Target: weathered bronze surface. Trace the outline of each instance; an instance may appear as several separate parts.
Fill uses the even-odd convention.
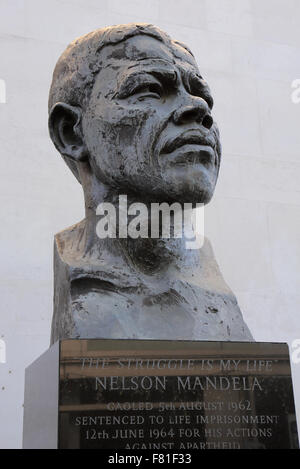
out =
[[[217,264],[210,244],[207,238],[200,250],[186,249],[185,238],[133,238],[100,239],[95,232],[99,217],[95,213],[99,203],[108,202],[117,206],[120,195],[127,195],[128,204],[142,202],[150,209],[151,203],[208,203],[213,195],[218,176],[221,156],[221,148],[218,128],[212,116],[213,99],[209,88],[199,71],[194,57],[187,47],[175,41],[155,26],[143,24],[128,24],[109,27],[95,31],[74,41],[61,56],[55,68],[49,99],[49,127],[52,141],[84,189],[86,216],[83,221],[57,234],[55,238],[55,280],[54,309],[51,343],[60,338],[100,338],[179,339],[251,341],[252,337],[244,321],[235,297],[224,281]]]

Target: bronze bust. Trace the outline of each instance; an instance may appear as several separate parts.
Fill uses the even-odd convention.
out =
[[[57,63],[49,96],[49,130],[54,144],[82,186],[84,191],[86,215],[85,220],[55,235],[55,274],[54,310],[51,343],[62,338],[113,338],[217,340],[253,340],[243,318],[235,297],[224,281],[216,262],[209,241],[206,239],[201,249],[186,249],[184,237],[164,238],[161,225],[158,237],[132,237],[100,238],[97,234],[97,207],[102,203],[110,203],[117,207],[120,195],[126,195],[128,204],[144,203],[147,208],[154,203],[207,204],[212,198],[219,171],[221,150],[218,128],[212,116],[213,101],[209,87],[201,75],[191,51],[155,26],[146,24],[128,24],[99,29],[76,40],[70,44]]]

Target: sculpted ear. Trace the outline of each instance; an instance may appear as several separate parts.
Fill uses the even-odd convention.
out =
[[[71,106],[65,103],[56,103],[52,108],[49,115],[49,130],[51,138],[56,148],[63,156],[68,157],[77,162],[85,160],[87,156],[87,150],[84,142],[80,123],[81,123],[82,112],[80,107]]]

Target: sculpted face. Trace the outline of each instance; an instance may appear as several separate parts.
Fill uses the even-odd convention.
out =
[[[82,126],[85,143],[89,151],[91,167],[99,180],[126,193],[133,191],[156,200],[206,203],[211,199],[217,179],[220,160],[220,146],[217,127],[211,115],[211,110],[213,103],[209,88],[201,77],[193,57],[181,46],[176,47],[176,58],[168,47],[153,37],[138,35],[119,44],[106,46],[100,53],[102,68],[96,78],[88,106],[83,115]]]

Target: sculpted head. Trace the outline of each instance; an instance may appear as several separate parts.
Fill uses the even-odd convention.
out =
[[[173,40],[166,34],[152,25],[130,24],[110,27],[93,32],[71,43],[59,60],[55,68],[49,99],[49,129],[53,142],[79,181],[84,185],[79,169],[83,162],[88,163],[91,172],[99,183],[125,194],[131,192],[153,200],[205,203],[209,202],[213,194],[219,171],[221,152],[218,128],[212,117],[213,100],[208,85],[202,77],[192,54],[187,47]]]

